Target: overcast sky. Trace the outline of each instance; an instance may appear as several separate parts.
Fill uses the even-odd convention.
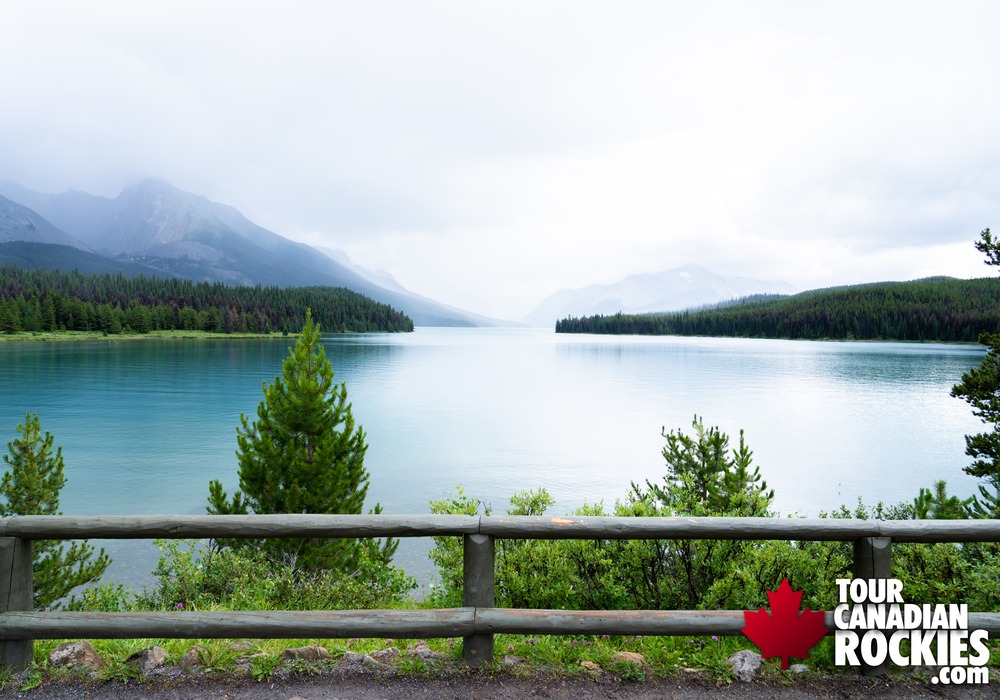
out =
[[[0,1],[0,179],[50,193],[73,188],[108,196],[148,176],[236,207],[253,221],[292,239],[344,249],[360,265],[389,271],[414,292],[481,313],[517,319],[553,291],[694,263],[720,274],[786,281],[800,288],[943,274],[965,277],[992,275],[972,245],[982,228],[1000,225],[1000,2],[772,2],[398,1]]]

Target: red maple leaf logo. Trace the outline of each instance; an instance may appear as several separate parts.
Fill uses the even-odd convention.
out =
[[[768,591],[767,594],[771,610],[770,614],[762,608],[757,611],[744,611],[746,626],[740,630],[760,648],[762,658],[782,657],[781,669],[789,669],[789,657],[807,659],[809,650],[827,633],[824,612],[806,609],[800,613],[802,591],[793,591],[785,577],[776,591]]]

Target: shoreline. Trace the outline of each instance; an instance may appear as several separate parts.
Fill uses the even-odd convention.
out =
[[[881,344],[888,343],[911,344],[931,344],[977,346],[982,345],[980,341],[940,340],[912,340],[877,338],[835,338],[831,337],[815,338],[799,338],[771,336],[721,335],[699,335],[644,333],[607,333],[555,331],[556,335],[616,336],[627,337],[663,337],[719,339],[756,340],[778,340],[794,342],[843,343],[864,343]]]
[[[175,330],[167,331],[159,330],[146,333],[130,333],[106,334],[100,331],[69,331],[21,332],[10,334],[0,334],[0,343],[11,342],[55,342],[106,341],[110,342],[127,341],[158,340],[274,340],[296,338],[298,333],[285,334],[278,332],[268,334],[250,333],[219,333],[191,330],[179,331]]]

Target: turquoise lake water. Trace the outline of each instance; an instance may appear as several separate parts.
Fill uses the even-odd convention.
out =
[[[965,403],[948,394],[963,372],[978,364],[984,352],[979,347],[924,344],[806,342],[767,340],[559,335],[539,329],[419,329],[412,334],[327,336],[325,346],[338,380],[346,381],[356,420],[368,434],[369,503],[380,502],[387,513],[427,513],[428,504],[459,485],[502,512],[513,492],[544,485],[556,499],[556,515],[602,499],[608,506],[627,492],[630,481],[657,480],[664,474],[661,429],[689,428],[694,414],[736,437],[741,427],[783,514],[814,515],[844,503],[911,500],[920,488],[944,477],[960,496],[973,493],[976,481],[964,475],[964,434],[982,430]],[[210,479],[219,478],[229,490],[236,486],[236,428],[241,413],[255,414],[263,382],[273,380],[288,352],[288,340],[0,343],[0,446],[11,440],[26,411],[35,411],[63,449],[68,481],[62,496],[62,511],[71,514],[203,513]],[[112,576],[133,583],[146,581],[155,556],[148,542],[110,543],[116,558]],[[426,544],[404,543],[400,563],[427,578]]]

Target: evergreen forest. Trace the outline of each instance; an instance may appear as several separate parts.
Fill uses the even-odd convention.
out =
[[[253,286],[230,286],[219,283],[199,283],[173,278],[127,277],[121,274],[88,274],[2,265],[0,269],[0,333],[72,331],[93,331],[114,334],[125,332],[142,334],[157,330],[204,331],[216,333],[264,333],[296,331],[303,326],[307,308],[326,332],[405,332],[413,330],[413,321],[400,311],[345,288],[317,287],[288,288]]]
[[[971,280],[938,277],[914,281],[877,283],[809,291],[790,296],[751,297],[710,308],[669,313],[636,315],[618,314],[564,319],[556,323],[556,333],[668,335],[798,339],[976,342],[981,334],[1000,332],[1000,279],[988,278]]]

